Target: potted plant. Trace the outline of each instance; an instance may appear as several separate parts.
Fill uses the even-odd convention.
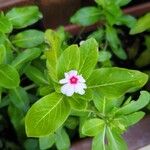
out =
[[[145,91],[138,92],[138,96],[137,101],[133,101],[131,96],[133,92],[137,91],[145,85],[148,79],[146,74],[139,71],[116,67],[112,67],[110,59],[111,55],[109,52],[104,53],[98,50],[99,46],[98,42],[92,37],[78,44],[69,44],[68,39],[68,35],[62,27],[55,31],[49,29],[43,32],[36,29],[26,29],[26,27],[41,19],[42,15],[36,6],[14,8],[6,13],[0,13],[0,21],[3,26],[0,27],[0,48],[1,52],[0,79],[1,99],[0,108],[1,116],[0,120],[2,125],[0,131],[2,136],[0,139],[2,149],[46,149],[50,148],[65,149],[69,149],[70,145],[70,139],[73,139],[79,128],[80,137],[93,136],[93,149],[98,149],[107,147],[111,150],[114,146],[118,149],[127,149],[127,146],[121,135],[127,128],[142,119],[145,113],[139,110],[148,105],[150,98],[149,92]],[[108,143],[104,142],[106,138]],[[114,43],[116,44],[118,48],[118,43]],[[9,139],[7,137],[9,132]]]

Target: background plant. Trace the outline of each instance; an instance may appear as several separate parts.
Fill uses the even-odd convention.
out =
[[[125,26],[129,28],[132,28],[135,24],[136,20],[133,16],[125,14],[123,12],[121,9],[121,7],[126,5],[132,0],[95,0],[97,6],[90,6],[82,8],[75,13],[71,18],[70,21],[75,24],[76,24],[87,27],[86,26],[92,25],[96,23],[100,23],[99,28],[90,35],[88,36],[91,37],[95,37],[98,42],[101,50],[105,50],[107,52],[102,52],[106,55],[110,55],[108,50],[110,50],[118,57],[123,60],[127,59],[127,56],[126,51],[125,51],[119,36],[119,32],[117,28],[119,26]]]

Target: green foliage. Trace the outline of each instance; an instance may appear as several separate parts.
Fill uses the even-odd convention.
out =
[[[127,57],[126,53],[123,48],[121,44],[121,42],[118,36],[118,32],[115,28],[114,25],[124,25],[130,28],[132,28],[134,27],[136,23],[136,19],[132,16],[124,14],[121,9],[120,7],[125,5],[129,3],[132,0],[111,0],[113,1],[107,0],[96,0],[94,1],[98,4],[97,5],[96,7],[91,6],[89,7],[85,7],[80,9],[72,16],[70,20],[71,22],[72,23],[80,25],[85,26],[93,25],[95,23],[102,22],[101,24],[105,26],[106,28],[102,30],[99,29],[92,33],[89,37],[97,38],[96,39],[98,42],[101,49],[101,43],[105,41],[106,47],[110,47],[113,53],[118,57],[123,60],[127,59]]]
[[[115,68],[111,67],[113,68],[103,68],[94,70],[92,74],[89,79],[88,84],[88,88],[92,89],[110,99],[118,98],[118,97],[122,96],[127,92],[134,91],[141,87],[147,82],[148,78],[149,77],[145,74],[138,71],[128,70],[127,69]]]
[[[68,102],[65,99],[63,95],[55,93],[52,93],[42,98],[36,103],[34,104],[28,112],[26,116],[25,122],[26,124],[26,131],[28,136],[31,137],[39,137],[48,135],[53,133],[64,123],[68,116],[70,112],[70,106]]]
[[[9,122],[15,131],[16,137],[19,144],[19,148],[30,150],[47,149],[70,150],[70,142],[77,129],[79,128],[79,135],[82,137],[88,136],[93,137],[92,149],[97,150],[116,149],[120,150],[128,149],[121,135],[130,127],[142,119],[146,114],[140,110],[149,104],[150,98],[150,94],[143,90],[138,100],[132,100],[131,93],[143,87],[146,83],[148,79],[147,75],[139,71],[116,67],[112,67],[111,60],[115,63],[109,49],[117,56],[122,59],[127,59],[126,53],[123,50],[120,38],[114,25],[125,25],[132,28],[136,20],[132,17],[124,14],[119,7],[126,5],[131,0],[114,0],[110,1],[102,0],[96,0],[98,7],[93,7],[83,8],[72,17],[72,22],[85,26],[93,24],[101,20],[104,21],[104,26],[93,33],[81,44],[68,44],[67,41],[70,41],[69,36],[62,27],[54,31],[49,29],[44,32],[34,29],[22,29],[36,22],[41,19],[42,15],[37,6],[22,7],[14,8],[5,13],[0,13],[0,101],[0,125],[0,134],[5,129],[5,125]],[[64,78],[70,70],[76,70],[78,75],[83,82],[82,86],[86,85],[85,89],[85,93],[80,94],[76,92],[71,96],[66,96],[62,91],[62,85],[59,81]],[[149,49],[149,38],[145,38],[146,49]],[[17,149],[15,144],[9,149]],[[129,99],[126,93],[130,95]],[[67,79],[67,83],[71,79]],[[35,137],[33,139],[28,137]]]
[[[117,104],[117,102],[114,106],[114,100],[107,99],[107,101],[103,101],[103,111],[101,112],[94,111],[95,117],[93,118],[91,114],[92,119],[84,121],[83,125],[82,126],[82,133],[85,135],[90,136],[94,136],[94,138],[92,144],[92,149],[95,150],[101,149],[103,150],[108,149],[112,150],[116,149],[120,150],[127,150],[127,145],[121,136],[122,133],[130,126],[136,123],[141,119],[143,118],[144,114],[144,112],[139,111],[140,109],[144,107],[149,103],[150,99],[150,95],[147,91],[142,91],[140,96],[138,100],[134,103],[132,101],[130,102],[124,102],[129,104],[125,104],[122,106]],[[112,108],[108,110],[108,106],[111,102]],[[107,143],[104,142],[107,140]],[[132,106],[132,107],[129,106],[133,105]]]
[[[100,9],[99,9],[95,7],[88,7],[80,9],[78,12],[77,11],[75,15],[71,17],[71,22],[74,23],[85,26],[87,26],[91,25],[95,23],[101,18],[101,14]]]
[[[147,13],[147,14],[140,18],[138,20],[134,27],[130,30],[130,34],[137,34],[142,32],[148,29],[150,29],[150,13]]]
[[[0,67],[0,87],[10,89],[18,87],[20,82],[19,75],[15,68],[14,68],[9,65],[5,64],[1,64]]]
[[[13,28],[24,28],[35,23],[36,22],[43,17],[42,16],[42,15],[37,6],[25,6],[27,7],[14,8],[7,12],[6,17],[9,19],[13,26]]]
[[[44,42],[44,33],[40,31],[36,30],[32,30],[34,29],[25,31],[19,33],[13,37],[12,36],[11,42],[16,46],[22,48],[32,48],[39,45]]]

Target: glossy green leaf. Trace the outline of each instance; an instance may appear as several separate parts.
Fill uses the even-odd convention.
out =
[[[49,73],[49,74],[53,81],[57,82],[57,76],[56,65],[61,52],[61,39],[57,33],[57,32],[54,31],[49,29],[50,30],[46,30],[45,35],[45,39],[46,43],[50,44],[49,45],[49,48],[45,51],[45,55],[47,59],[47,66]]]
[[[15,68],[12,67],[12,66],[4,64],[1,64],[0,67],[0,87],[6,88],[9,89],[15,88],[19,86],[20,78],[19,80],[19,75]]]
[[[133,125],[137,123],[144,117],[145,113],[140,111],[138,112],[137,112],[124,116],[126,115],[124,115],[119,118],[121,122],[125,125],[126,125],[126,127],[132,126]]]
[[[42,18],[42,15],[37,6],[26,6],[24,7],[14,8],[7,12],[6,16],[7,16],[13,25],[14,28],[23,28],[33,24],[38,21],[38,20]]]
[[[50,134],[50,135],[42,137],[39,138],[39,145],[41,150],[43,150],[51,148],[55,142],[55,134]]]
[[[116,23],[119,17],[120,18],[122,16],[122,12],[119,6],[117,6],[114,2],[110,1],[109,1],[105,7],[104,10],[105,12],[104,13],[107,21],[109,25],[113,26],[115,23],[116,25]]]
[[[101,94],[106,97],[110,99],[114,99],[122,96],[127,92],[135,91],[136,90],[142,87],[147,82],[148,78],[149,77],[145,74],[141,72],[137,71],[120,68],[114,67],[110,68],[103,68],[94,70],[92,74],[89,78],[87,82],[88,86],[88,88],[90,88]]]
[[[85,110],[87,106],[87,101],[84,99],[78,98],[80,97],[73,96],[71,97],[69,97],[68,100],[72,108],[72,109],[81,110]]]
[[[79,122],[79,119],[77,117],[69,116],[67,120],[65,121],[64,126],[68,128],[73,130],[74,129],[78,126]]]
[[[109,128],[107,128],[107,133],[108,147],[109,150],[127,150],[128,149],[127,145],[123,139],[116,131],[112,130]]]
[[[86,121],[85,122],[82,127],[82,132],[84,135],[91,136],[95,136],[99,134],[99,133],[103,131],[105,123],[102,119],[94,118],[95,119],[91,119]]]
[[[60,79],[64,78],[64,73],[67,72],[68,72],[72,70],[78,70],[79,66],[80,57],[80,53],[79,49],[77,45],[72,45],[70,46],[65,50],[64,51],[59,58],[57,64],[57,68],[58,78]]]
[[[20,111],[25,112],[28,110],[29,106],[29,98],[27,93],[23,88],[19,87],[17,88],[13,88],[15,89],[10,90],[9,95],[10,100],[16,108],[18,108]]]
[[[104,37],[104,35],[105,33],[103,28],[101,26],[101,28],[95,31],[90,34],[89,35],[87,38],[92,38],[96,39],[97,42],[100,43]]]
[[[41,96],[45,96],[49,94],[50,93],[54,92],[54,88],[53,85],[49,84],[51,85],[40,86],[38,90],[38,94]],[[39,84],[42,84],[38,82],[37,84],[41,85]]]
[[[136,101],[132,101],[128,104],[124,106],[117,110],[117,114],[129,114],[137,111],[145,107],[150,101],[150,94],[146,91],[142,91],[140,92],[141,94],[138,100]]]
[[[98,61],[100,62],[104,62],[110,59],[111,57],[111,53],[107,51],[103,51],[103,50],[99,52],[99,56]]]
[[[35,67],[30,65],[25,71],[26,76],[32,81],[38,85],[48,85],[48,80],[47,82],[45,75],[44,77],[44,73],[43,73],[38,69]]]
[[[10,33],[12,31],[13,27],[11,23],[8,18],[4,16],[0,16],[0,32],[5,33]]]
[[[61,128],[63,129],[60,129],[57,131],[55,136],[56,136],[55,140],[56,142],[56,146],[58,150],[69,150],[70,146],[70,140],[68,135],[66,131],[64,130],[66,129]]]
[[[111,111],[114,107],[118,107],[119,104],[120,106],[120,100],[118,99],[109,99],[106,97],[102,95],[102,93],[95,91],[94,92],[93,97],[93,101],[95,106],[98,110],[100,112],[104,115],[105,115],[111,112]]]
[[[53,93],[44,97],[39,100],[34,104],[32,106],[29,110],[26,116],[25,120],[26,132],[28,137],[39,137],[48,135],[54,133],[65,121],[70,113],[70,107],[68,103],[65,99],[63,95],[55,93]]]
[[[113,27],[107,26],[106,29],[106,38],[108,41],[108,42],[110,45],[114,54],[120,58],[124,60],[125,58],[126,60],[127,56],[125,52],[122,48],[120,40],[118,37],[117,32]]]
[[[130,34],[137,34],[143,32],[148,29],[150,29],[150,13],[147,13],[147,14],[140,18],[137,22],[135,26],[130,30]]]
[[[116,4],[120,6],[124,6],[131,2],[133,0],[114,0]]]
[[[0,64],[7,62],[6,61],[6,50],[5,46],[1,44],[0,47]]]
[[[70,21],[75,24],[78,24],[84,26],[88,26],[93,24],[99,21],[101,16],[101,10],[95,7],[91,6],[92,7],[88,7],[82,8],[79,10],[72,16]]]
[[[79,70],[79,74],[83,74],[81,75],[85,78],[83,79],[87,79],[90,75],[95,67],[96,64],[98,59],[98,44],[95,39],[91,38],[85,41],[84,42],[80,47],[80,59]]]
[[[38,48],[30,48],[32,49],[28,49],[22,52],[23,53],[19,53],[19,55],[12,61],[11,65],[17,69],[17,70],[21,69],[22,66],[27,63],[40,56],[41,52],[42,51]]]
[[[39,45],[44,42],[44,33],[42,31],[34,30],[36,29],[32,29],[28,30],[21,32],[16,35],[12,37],[11,41],[13,42],[11,43],[18,47],[23,48],[30,48],[35,47]]]
[[[119,19],[118,17],[118,22],[115,24],[120,25],[125,25],[130,28],[133,28],[134,27],[136,23],[136,19],[132,16],[128,15],[122,15]]]
[[[97,135],[93,138],[92,145],[92,150],[106,150],[107,149],[107,145],[105,143],[106,129],[106,127],[105,127],[102,132]]]

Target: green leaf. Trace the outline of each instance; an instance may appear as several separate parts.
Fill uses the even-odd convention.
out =
[[[94,91],[93,97],[93,101],[95,106],[98,110],[100,112],[104,115],[105,115],[109,113],[110,113],[110,112],[113,108],[118,106],[119,105],[120,107],[120,100],[118,99],[109,99],[106,97],[102,95],[103,94],[96,91]]]
[[[12,32],[13,27],[11,23],[8,18],[4,16],[0,16],[0,32],[4,33],[8,33]]]
[[[1,44],[0,47],[0,64],[7,62],[6,61],[6,50],[5,46]]]
[[[124,116],[126,115],[124,115],[119,118],[121,122],[125,125],[126,125],[126,127],[132,126],[133,125],[140,121],[143,117],[144,117],[145,113],[140,111],[138,112],[137,112]]]
[[[96,136],[97,135],[104,130],[104,128],[105,122],[101,119],[95,118],[93,119],[92,119],[85,121],[82,127],[82,132],[84,135],[91,136]]]
[[[19,80],[19,75],[15,68],[14,68],[9,65],[4,64],[0,64],[0,87],[6,88],[9,89],[15,88],[19,86],[20,78]]]
[[[131,2],[133,0],[114,0],[116,4],[120,6],[124,6]]]
[[[47,82],[45,75],[44,77],[44,73],[43,73],[38,69],[36,67],[29,65],[31,66],[27,67],[27,69],[25,71],[26,76],[32,81],[38,85],[48,85],[48,80]]]
[[[50,93],[54,92],[54,88],[52,84],[44,86],[40,86],[38,89],[38,93],[40,96],[44,96],[49,94]],[[38,82],[38,84],[42,84],[40,83]],[[35,83],[36,83],[36,82],[35,81]]]
[[[63,95],[55,93],[53,93],[44,97],[39,100],[34,104],[32,106],[28,112],[25,119],[26,132],[28,137],[39,137],[48,135],[54,133],[65,121],[70,113],[70,107],[68,103],[65,99]]]
[[[109,4],[108,2],[104,9],[104,13],[106,17],[106,19],[109,25],[113,26],[115,23],[116,25],[116,23],[119,17],[120,18],[122,16],[122,12],[119,6],[117,6],[114,2],[110,1]]]
[[[111,56],[111,53],[107,51],[102,50],[102,51],[99,52],[99,56],[98,61],[100,62],[104,62],[108,60],[110,60]]]
[[[8,114],[11,122],[17,134],[17,136],[20,140],[23,139],[25,139],[23,138],[27,135],[25,135],[24,124],[24,113],[14,106],[10,104],[9,103],[8,110]]]
[[[13,25],[14,28],[24,28],[35,23],[36,22],[43,17],[42,16],[41,12],[39,12],[39,8],[36,6],[26,6],[24,7],[14,8],[7,12],[6,16],[7,16]]]
[[[146,66],[150,64],[150,58],[149,60],[150,56],[150,49],[146,49],[148,50],[143,51],[137,59],[135,63],[137,65],[135,66],[142,67]]]
[[[105,143],[105,138],[106,134],[105,136],[106,132],[106,127],[105,127],[102,132],[97,135],[93,138],[92,145],[92,150],[106,150],[107,149],[107,145]]]
[[[133,28],[134,27],[136,23],[136,19],[132,16],[128,15],[122,15],[119,19],[118,17],[118,22],[115,24],[120,25],[125,25],[130,28]]]
[[[138,100],[136,101],[132,101],[128,104],[124,106],[117,110],[116,114],[129,114],[137,111],[143,108],[149,103],[150,99],[150,94],[146,91],[142,91],[140,92],[141,94]]]
[[[57,67],[58,79],[60,79],[64,78],[64,74],[65,72],[69,72],[71,70],[78,70],[79,66],[80,57],[80,53],[79,49],[77,45],[72,45],[70,46],[65,50],[64,51],[59,58],[57,63]]]
[[[64,126],[68,128],[73,130],[74,129],[78,126],[79,122],[79,119],[77,117],[69,116],[67,120],[65,121]]]
[[[88,7],[82,8],[75,13],[71,18],[70,21],[75,24],[78,24],[84,26],[88,26],[93,24],[99,21],[101,16],[101,10],[95,7],[91,6],[92,7]]]
[[[146,30],[150,29],[150,13],[148,13],[139,19],[138,20],[136,24],[130,31],[130,33],[131,35],[140,33],[145,31]]]
[[[21,111],[26,112],[29,107],[29,98],[27,93],[23,88],[19,87],[17,88],[13,88],[15,89],[10,90],[9,95],[10,100],[16,108],[17,108]]]
[[[86,100],[79,97],[73,96],[71,97],[69,97],[68,100],[72,108],[72,109],[81,110],[85,110],[87,106],[87,101]]]
[[[11,43],[18,47],[23,48],[32,48],[37,46],[43,43],[44,41],[44,33],[42,31],[34,30],[36,29],[32,29],[28,30],[21,32],[16,35],[12,37],[11,41],[13,42]]]
[[[57,82],[57,74],[56,65],[61,52],[61,39],[58,34],[58,33],[54,31],[49,29],[50,30],[46,30],[45,35],[45,40],[49,45],[50,46],[48,50],[45,51],[45,55],[47,59],[47,67],[49,72],[49,76],[51,77],[53,81]]]
[[[105,32],[103,28],[102,27],[97,30],[91,33],[87,38],[87,39],[92,38],[97,39],[95,40],[99,43],[103,40]]]
[[[57,131],[55,136],[56,136],[55,140],[56,142],[56,146],[58,150],[67,150],[68,149],[69,150],[70,146],[70,140],[68,135],[66,131],[64,130],[66,129],[61,128],[63,129],[60,129]]]
[[[127,57],[126,53],[125,52],[122,48],[120,40],[118,37],[117,32],[113,27],[107,26],[106,27],[106,38],[108,41],[108,42],[110,45],[112,49],[113,53],[121,59],[125,60]]]
[[[7,37],[4,33],[0,32],[0,45],[3,44],[1,45],[5,45],[5,44]]]
[[[109,148],[107,149],[112,150],[127,150],[127,148],[128,150],[127,145],[120,135],[115,131],[110,129],[111,128],[107,128],[106,134],[107,132],[108,146]]]
[[[55,135],[54,134],[50,134],[50,135],[42,137],[39,138],[39,145],[41,150],[43,150],[51,148],[55,142]]]
[[[25,140],[24,144],[25,150],[38,150],[39,148],[39,143],[38,139],[28,138],[29,139]]]
[[[127,92],[132,92],[140,88],[147,82],[148,78],[149,77],[145,74],[141,72],[137,71],[120,68],[114,67],[110,68],[103,68],[94,70],[87,82],[88,88],[90,88],[106,97],[110,99],[114,99],[122,96]]]
[[[30,48],[32,49],[28,49],[22,52],[23,53],[19,53],[19,55],[12,61],[11,65],[17,69],[17,70],[21,69],[22,66],[27,63],[40,56],[41,52],[42,51],[38,48]]]
[[[80,47],[80,59],[79,70],[79,74],[82,74],[84,78],[84,79],[88,79],[88,78],[92,72],[96,65],[98,58],[98,44],[95,39],[91,38],[85,41],[84,42]]]

